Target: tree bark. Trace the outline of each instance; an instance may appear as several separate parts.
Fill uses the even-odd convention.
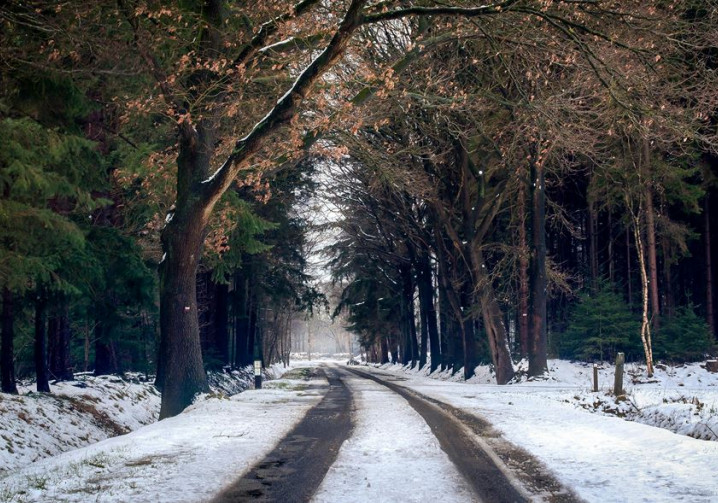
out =
[[[430,259],[428,254],[424,253],[419,256],[419,264],[418,285],[420,304],[420,308],[423,324],[426,328],[431,358],[430,371],[432,373],[441,365],[441,352],[434,299],[433,277]],[[423,335],[423,346],[427,345]]]
[[[229,341],[228,318],[228,303],[229,289],[227,284],[214,284],[215,288],[215,334],[218,356],[224,366],[230,364]]]
[[[615,281],[614,260],[614,250],[613,227],[613,221],[612,214],[609,210],[608,215],[608,245],[607,249],[608,255],[609,279],[609,283],[613,286]]]
[[[598,240],[598,229],[596,203],[593,198],[589,197],[588,206],[588,224],[587,226],[589,242],[589,259],[591,279],[591,287],[594,292],[599,278]]]
[[[106,321],[98,318],[95,323],[95,366],[94,373],[96,376],[113,374],[119,372],[116,352],[109,331],[110,327]]]
[[[34,346],[34,357],[36,376],[36,383],[37,391],[49,393],[50,389],[48,378],[47,365],[46,345],[45,316],[46,300],[42,292],[38,292],[35,307],[35,323]]]
[[[713,285],[712,250],[711,240],[710,209],[710,202],[709,197],[707,194],[704,203],[704,231],[706,266],[706,319],[709,326],[711,335],[717,337],[716,331],[713,299],[714,299]]]
[[[513,377],[515,372],[511,358],[508,336],[503,320],[503,314],[500,307],[490,278],[483,272],[484,268],[480,267],[476,270],[478,283],[480,290],[480,299],[482,319],[488,340],[496,377],[497,384],[507,384]],[[476,253],[476,260],[483,264],[483,255],[480,251]]]
[[[404,351],[402,364],[409,364],[413,367],[418,358],[415,318],[413,298],[414,292],[414,283],[411,272],[411,267],[407,264],[403,264],[400,268],[400,273],[402,281],[402,287],[400,303],[400,320]]]
[[[71,333],[67,301],[60,297],[57,306],[53,308],[52,313],[48,321],[47,340],[48,338],[48,356],[49,372],[55,380],[70,380],[74,379],[74,374],[72,368],[70,357],[70,351]]]
[[[249,279],[241,271],[235,276],[234,299],[235,327],[235,366],[242,367],[252,364],[253,356],[253,339],[250,335],[250,320],[251,300]]]
[[[196,274],[208,216],[204,208],[195,206],[186,202],[178,205],[178,211],[162,232],[162,239],[165,255],[160,267],[160,326],[161,336],[158,365],[157,384],[162,392],[160,419],[177,415],[189,405],[197,393],[209,391],[201,353],[196,294]]]
[[[641,279],[642,293],[642,313],[641,336],[647,367],[647,373],[648,377],[652,377],[654,372],[653,367],[652,342],[651,339],[651,329],[649,321],[649,281],[646,269],[646,264],[640,226],[641,206],[635,213],[631,207],[631,215],[633,220],[634,236]]]
[[[626,260],[626,272],[627,298],[627,302],[630,309],[633,305],[633,292],[632,279],[631,258],[630,235],[630,225],[626,227],[625,236]]]
[[[662,236],[661,240],[661,244],[663,255],[663,282],[664,301],[662,311],[664,316],[671,320],[675,312],[675,298],[672,271],[670,244],[669,240],[667,236]]]
[[[660,318],[661,312],[659,296],[658,281],[657,242],[656,236],[655,213],[653,199],[650,152],[650,146],[648,140],[643,139],[643,153],[641,161],[642,175],[642,182],[644,190],[645,211],[644,211],[646,226],[646,239],[648,270],[648,281],[651,309],[651,322],[653,331],[657,332],[660,326]]]
[[[534,179],[532,199],[532,262],[530,284],[531,282],[531,321],[529,355],[529,376],[540,376],[548,372],[547,355],[547,339],[546,324],[547,302],[546,248],[545,213],[545,178],[543,161],[536,161],[534,165]]]
[[[381,358],[380,363],[383,364],[389,363],[389,346],[388,341],[386,337],[381,337]]]
[[[1,326],[2,332],[0,335],[2,337],[0,351],[1,355],[0,360],[0,365],[2,368],[2,374],[1,378],[2,392],[12,394],[18,394],[15,376],[14,363],[14,301],[12,292],[7,288],[3,288],[2,299],[2,319]]]
[[[530,253],[528,245],[526,227],[527,223],[526,208],[526,194],[524,181],[520,179],[518,182],[518,199],[517,203],[518,223],[518,294],[518,325],[519,345],[520,357],[527,358],[529,354],[529,298],[530,294],[529,281],[529,263]]]

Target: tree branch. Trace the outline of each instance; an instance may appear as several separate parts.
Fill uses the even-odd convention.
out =
[[[158,60],[147,48],[143,43],[140,35],[141,29],[138,18],[124,0],[119,0],[118,4],[124,13],[127,20],[132,29],[134,44],[145,63],[149,68],[154,78],[160,87],[165,101],[175,112],[180,108],[181,104],[177,99],[174,91],[169,84],[167,77]]]
[[[473,8],[447,7],[413,7],[405,8],[365,15],[362,23],[366,24],[399,19],[411,16],[421,16],[438,15],[451,16],[474,17],[500,13],[508,9],[518,1],[516,0],[506,0],[506,1],[491,5],[486,5]]]
[[[291,88],[278,100],[276,104],[263,119],[259,121],[247,135],[236,142],[234,149],[222,165],[204,184],[203,197],[212,206],[230,185],[239,171],[242,162],[258,151],[264,138],[275,132],[282,126],[289,123],[295,115],[299,106],[308,94],[311,88],[321,77],[344,53],[354,31],[362,24],[362,9],[367,0],[352,0],[344,18],[328,45],[305,69],[297,78]]]
[[[259,30],[249,43],[247,43],[239,54],[232,64],[236,67],[244,65],[264,47],[269,36],[277,32],[280,24],[295,18],[301,15],[320,0],[304,0],[294,5],[291,10],[261,25]]]

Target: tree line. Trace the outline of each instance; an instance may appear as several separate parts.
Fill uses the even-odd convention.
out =
[[[555,32],[536,29],[535,19],[497,21],[472,36],[436,42],[410,72],[392,79],[359,127],[336,134],[332,140],[350,153],[332,168],[339,183],[328,189],[331,201],[341,214],[338,240],[330,249],[335,280],[345,287],[337,312],[345,311],[372,360],[424,366],[430,353],[431,369],[462,369],[469,379],[480,362],[492,363],[499,384],[513,379],[516,360],[527,358],[529,377],[546,373],[548,356],[594,360],[612,359],[620,350],[633,359],[645,361],[651,376],[654,358],[681,361],[703,358],[715,349],[714,277],[715,233],[710,231],[716,191],[716,156],[713,148],[715,91],[705,86],[705,72],[712,73],[716,66],[715,49],[697,40],[713,19],[709,10],[686,6],[669,25],[670,43],[660,30],[619,23],[609,30],[627,44],[596,44],[582,63],[579,48],[556,42]],[[372,55],[374,63],[392,51],[401,53],[407,40],[378,32],[370,35],[381,50]],[[621,30],[634,30],[643,34],[636,38]]]
[[[59,3],[39,0],[2,5],[2,189],[3,385],[13,381],[14,342],[34,340],[38,370],[49,350],[72,362],[82,342],[83,369],[93,354],[96,370],[127,365],[155,369],[163,395],[161,418],[177,414],[207,387],[206,366],[245,363],[260,352],[282,355],[288,346],[287,311],[310,310],[323,301],[306,277],[303,224],[295,209],[312,185],[310,172],[331,157],[342,172],[336,185],[347,217],[336,275],[353,281],[344,300],[369,347],[386,345],[403,359],[462,362],[466,373],[480,357],[478,342],[485,340],[500,382],[511,378],[514,332],[536,375],[543,371],[553,329],[586,279],[600,292],[607,274],[610,292],[623,293],[642,314],[643,347],[648,356],[652,331],[688,305],[673,279],[704,231],[692,225],[712,188],[715,96],[715,5],[698,2],[673,3],[508,0],[480,6],[474,2],[372,1],[226,2],[211,0],[172,3],[134,0]],[[698,313],[707,316],[710,285],[689,288]],[[517,301],[516,329],[510,319],[512,299]],[[711,257],[708,245],[692,257]]]

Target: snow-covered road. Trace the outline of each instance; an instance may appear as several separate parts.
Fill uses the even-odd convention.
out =
[[[314,503],[332,503],[340,501],[344,503],[383,502],[426,502],[428,495],[437,494],[444,503],[467,503],[476,500],[474,495],[450,460],[425,422],[404,399],[380,384],[348,374],[344,379],[354,395],[355,409],[355,425],[353,435],[343,444],[336,461],[329,471],[314,498]]]
[[[328,384],[322,380],[282,379],[268,382],[265,389],[248,391],[230,398],[204,397],[181,415],[99,443],[28,465],[0,479],[0,503],[41,502],[206,502],[265,457],[323,396]],[[718,443],[694,439],[659,428],[590,413],[578,407],[575,395],[591,397],[585,386],[566,379],[549,382],[499,386],[484,383],[459,383],[419,376],[398,367],[380,369],[362,368],[378,375],[401,376],[401,385],[466,412],[487,418],[504,438],[534,454],[563,483],[587,501],[718,503]],[[379,384],[353,377],[347,381],[355,394],[355,433],[343,446],[315,496],[315,502],[344,501],[428,501],[440,496],[441,501],[471,501],[474,496],[440,447],[423,419],[400,397]],[[716,410],[714,378],[692,369],[691,386],[705,386],[701,398],[705,410]],[[673,393],[666,384],[663,394],[667,397]]]
[[[506,440],[529,451],[551,470],[563,484],[574,489],[579,496],[589,502],[612,501],[663,503],[685,502],[690,503],[718,503],[718,482],[714,474],[718,471],[718,442],[700,440],[676,434],[664,429],[603,415],[593,414],[576,407],[573,395],[585,394],[586,387],[577,383],[572,386],[532,383],[516,386],[449,382],[412,375],[396,367],[390,374],[403,376],[402,385],[465,411],[488,419]],[[666,397],[671,391],[667,386],[663,391]],[[706,405],[715,409],[718,403]]]

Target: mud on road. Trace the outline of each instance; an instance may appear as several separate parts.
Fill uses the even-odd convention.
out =
[[[302,502],[309,501],[337,456],[339,449],[344,441],[350,436],[352,429],[351,410],[352,404],[351,393],[343,382],[337,369],[322,367],[317,372],[325,376],[329,383],[329,390],[322,400],[308,412],[304,419],[258,464],[214,499],[212,503],[261,502]]]
[[[445,452],[463,476],[480,501],[495,503],[538,501],[550,503],[572,503],[581,501],[576,495],[561,485],[541,463],[528,453],[503,439],[489,423],[476,416],[425,396],[398,384],[402,379],[390,374],[379,374],[348,367],[320,367],[315,373],[325,376],[329,383],[329,389],[326,395],[284,439],[259,463],[214,499],[212,503],[263,502],[309,502],[337,457],[341,445],[352,434],[352,394],[342,379],[350,375],[377,382],[403,397],[426,421]]]
[[[439,441],[441,446],[481,500],[492,503],[538,501],[549,503],[579,503],[583,501],[569,489],[562,485],[548,470],[544,465],[529,453],[507,441],[485,420],[397,384],[405,379],[389,374],[378,375],[351,368],[347,368],[353,373],[383,385],[402,396],[425,420]]]

